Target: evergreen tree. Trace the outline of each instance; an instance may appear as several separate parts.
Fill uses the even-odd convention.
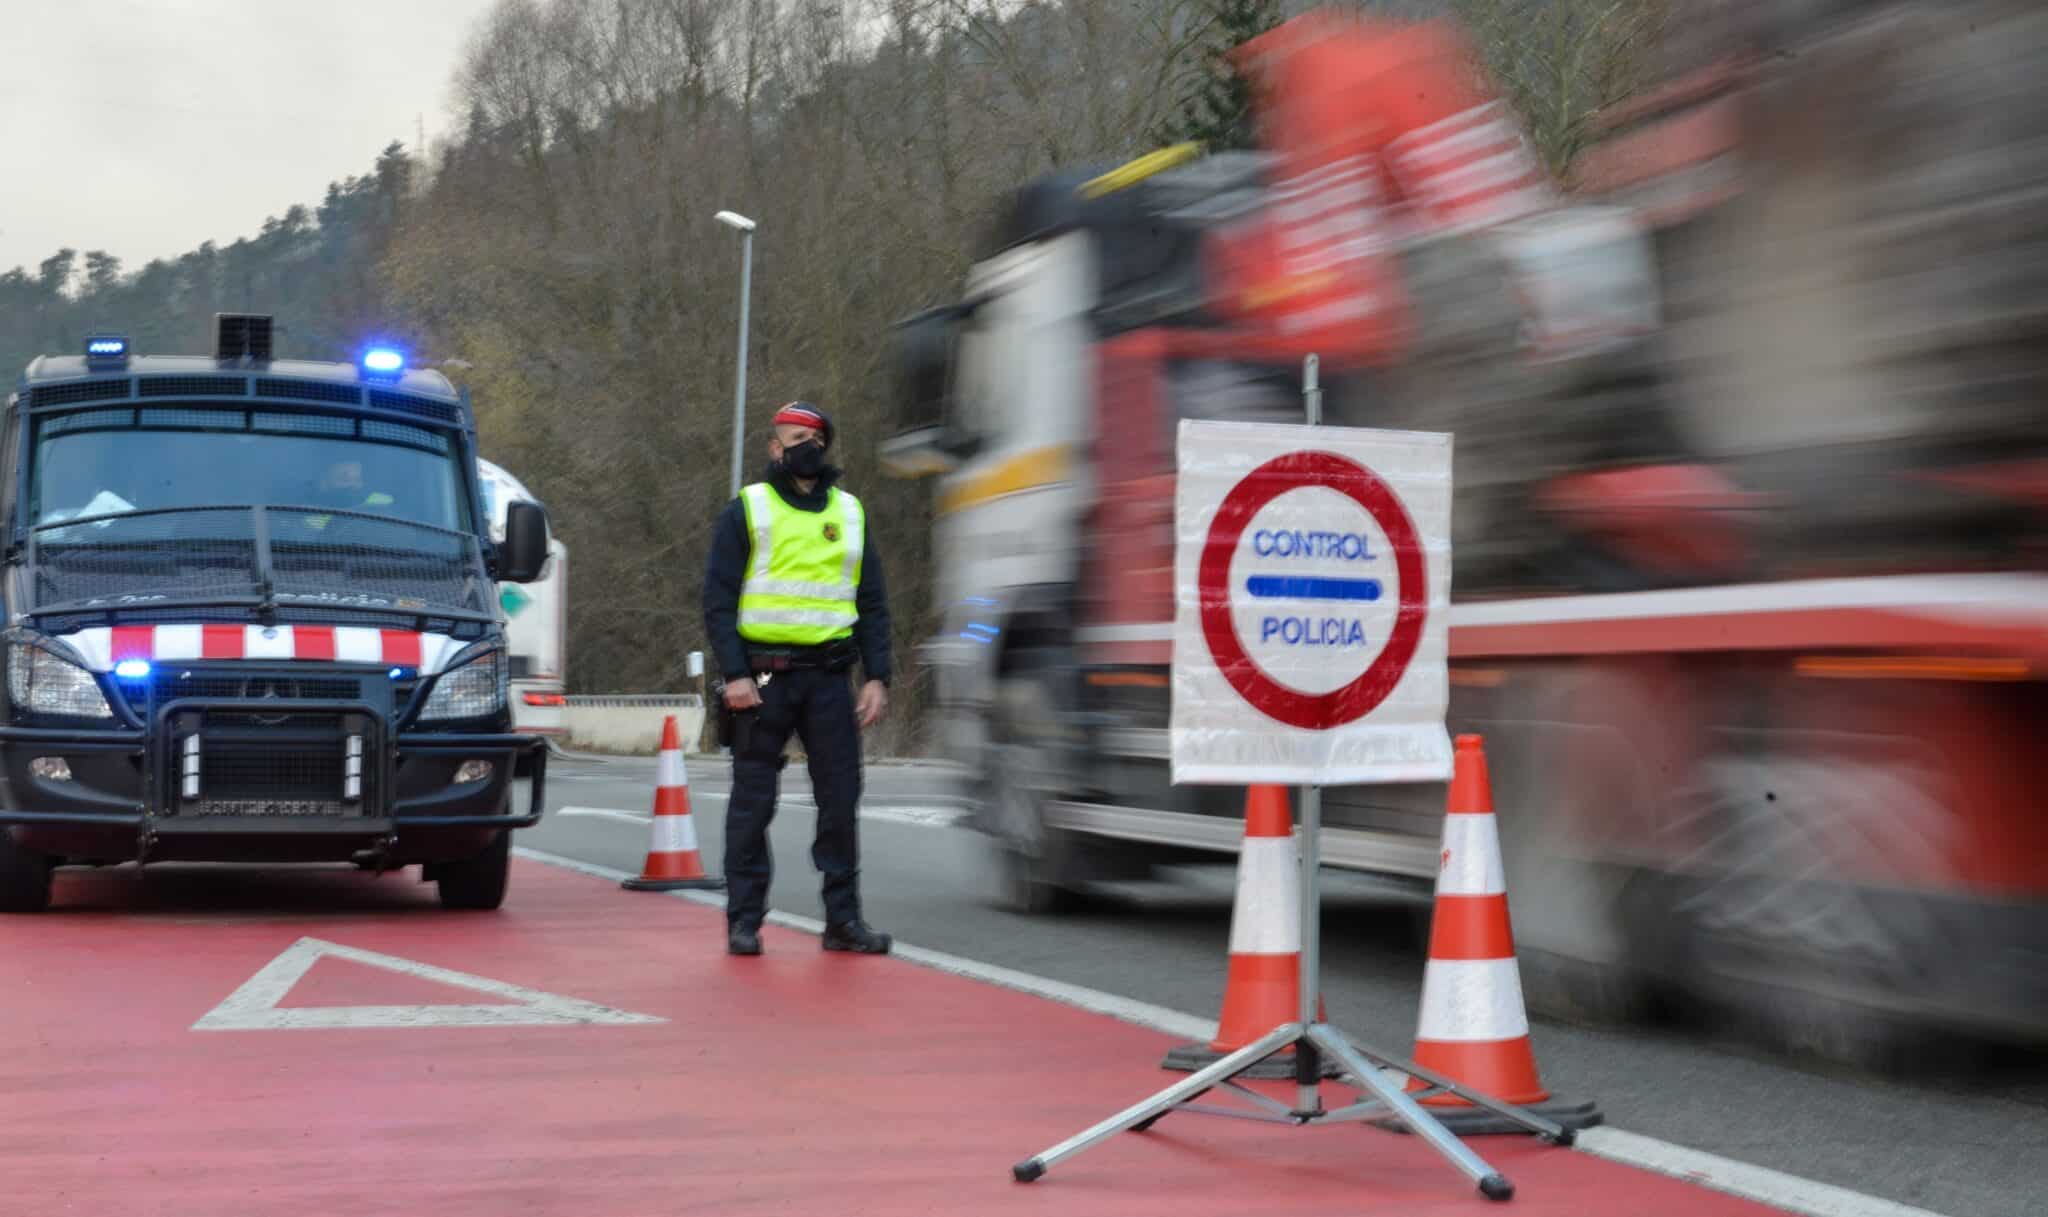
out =
[[[1251,115],[1254,97],[1250,82],[1237,72],[1226,56],[1236,48],[1275,27],[1280,22],[1279,0],[1209,0],[1210,16],[1214,23],[1213,38],[1203,52],[1203,69],[1186,96],[1179,111],[1158,133],[1161,142],[1200,141],[1212,151],[1252,148],[1255,138]]]

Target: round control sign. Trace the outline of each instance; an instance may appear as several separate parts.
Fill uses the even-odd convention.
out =
[[[1224,497],[1203,540],[1196,579],[1201,633],[1220,673],[1245,701],[1269,718],[1289,726],[1322,732],[1354,723],[1382,704],[1405,674],[1422,638],[1429,603],[1424,545],[1405,507],[1384,480],[1355,460],[1327,451],[1297,451],[1267,460],[1237,482]]]

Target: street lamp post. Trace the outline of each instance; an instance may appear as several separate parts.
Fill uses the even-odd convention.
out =
[[[737,498],[741,487],[742,455],[745,426],[744,422],[751,267],[751,242],[756,225],[754,221],[731,211],[720,211],[715,218],[720,222],[741,232],[743,240],[743,269],[740,311],[731,467],[731,495]]]

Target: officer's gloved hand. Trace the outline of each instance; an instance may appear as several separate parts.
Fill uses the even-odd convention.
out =
[[[734,712],[742,712],[756,708],[763,703],[755,683],[750,677],[743,677],[725,684],[723,692],[726,706]]]

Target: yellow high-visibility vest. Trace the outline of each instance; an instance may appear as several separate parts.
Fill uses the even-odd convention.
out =
[[[856,603],[864,538],[864,511],[857,498],[831,487],[824,510],[810,513],[791,506],[766,483],[746,486],[741,495],[753,547],[740,595],[738,628],[742,639],[768,646],[814,646],[851,636],[857,617]]]
[[[392,496],[380,491],[368,493],[363,502],[352,509],[360,512],[372,508],[390,506],[396,501]],[[305,517],[309,527],[316,530],[323,530],[334,517],[327,515]]]

